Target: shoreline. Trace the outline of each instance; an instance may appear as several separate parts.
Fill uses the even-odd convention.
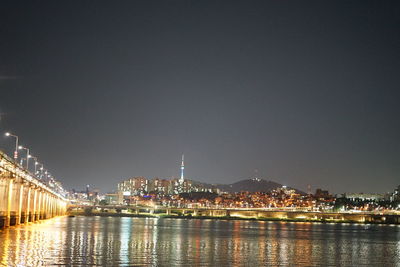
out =
[[[158,215],[150,214],[140,214],[118,213],[109,213],[105,212],[99,213],[72,212],[71,212],[68,212],[67,217],[83,216],[92,217],[96,216],[103,217],[122,217],[145,218],[178,219],[197,219],[204,220],[208,219],[215,220],[227,220],[232,221],[236,220],[247,221],[288,222],[303,223],[323,223],[346,224],[357,224],[370,225],[368,224],[377,225],[400,225],[399,223],[385,222],[363,222],[352,220],[338,220],[316,219],[285,218],[265,217],[256,218],[254,217],[223,216],[198,216],[170,215],[162,214]]]

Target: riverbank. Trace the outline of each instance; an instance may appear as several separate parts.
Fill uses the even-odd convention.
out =
[[[282,222],[317,223],[327,223],[366,224],[383,224],[388,225],[393,224],[400,225],[400,224],[396,223],[388,222],[362,222],[355,220],[338,220],[320,219],[298,218],[288,218],[266,217],[262,217],[254,218],[256,217],[236,216],[192,216],[191,214],[187,215],[176,215],[160,214],[144,213],[140,214],[128,213],[99,212],[98,212],[90,212],[72,211],[67,214],[72,217],[75,216],[89,216],[112,217],[126,217],[149,218],[161,218],[184,219],[191,219],[226,220],[235,220],[258,221],[275,221]]]

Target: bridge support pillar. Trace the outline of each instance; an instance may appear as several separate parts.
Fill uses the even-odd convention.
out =
[[[59,206],[58,205],[58,200],[56,199],[54,199],[54,204],[55,208],[54,215],[57,216],[59,215],[58,210]]]
[[[22,218],[22,213],[23,201],[24,193],[23,195],[24,190],[24,186],[22,182],[19,186],[19,191],[18,206],[18,210],[17,214],[18,218],[16,220],[16,224],[21,224]]]
[[[5,227],[6,227],[10,226],[11,218],[11,208],[13,197],[12,199],[13,187],[13,181],[11,178],[8,183],[7,194],[7,200],[5,218]]]
[[[45,197],[45,204],[44,215],[44,219],[48,219],[49,217],[48,218],[49,210],[49,196],[46,192]]]
[[[39,219],[46,219],[46,215],[47,203],[47,194],[44,192],[42,192],[42,196],[41,213],[40,217],[42,217]]]
[[[51,218],[55,217],[54,216],[55,210],[54,200],[54,197],[49,198],[51,199],[51,207],[50,205],[51,209],[51,213],[49,214],[51,214]]]
[[[53,216],[53,199],[50,195],[49,197],[49,218],[52,218]]]
[[[40,214],[42,207],[41,209],[42,193],[40,190],[41,189],[37,189],[38,191],[37,196],[38,194],[37,201],[37,208],[35,216],[35,221],[40,220]]]
[[[31,221],[34,222],[36,221],[36,214],[37,210],[36,212],[37,206],[37,189],[35,188],[34,187],[33,203],[33,207],[31,215]]]
[[[25,218],[24,223],[28,223],[29,221],[30,208],[31,202],[31,188],[32,187],[28,186],[27,193],[27,199],[25,213]]]

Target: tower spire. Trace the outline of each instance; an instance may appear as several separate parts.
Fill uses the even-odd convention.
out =
[[[182,154],[181,169],[181,173],[180,182],[183,182],[184,180],[184,154]]]

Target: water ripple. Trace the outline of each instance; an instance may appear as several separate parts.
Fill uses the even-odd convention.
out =
[[[64,217],[24,226],[13,227],[0,231],[0,266],[7,266],[400,266],[400,226],[324,224],[271,222],[163,219],[142,218],[92,217],[78,217],[72,218]]]

